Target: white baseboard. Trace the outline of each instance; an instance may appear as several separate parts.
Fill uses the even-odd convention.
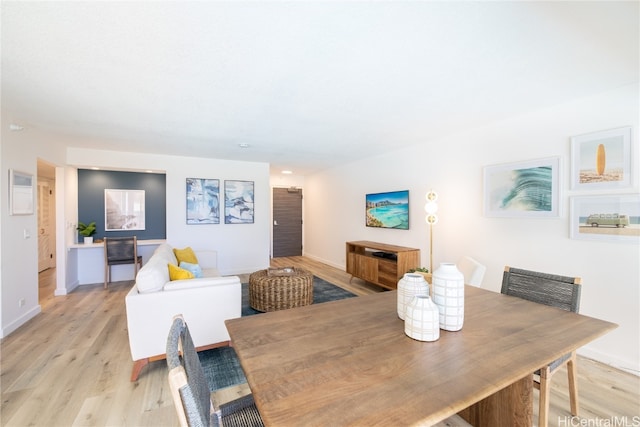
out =
[[[577,354],[579,355],[596,361],[610,366],[617,369],[630,373],[637,376],[640,376],[640,365],[638,361],[630,361],[621,359],[613,355],[592,349],[588,345],[577,350]]]
[[[32,308],[19,317],[2,329],[2,338],[7,336],[16,330],[25,323],[40,313],[41,313],[41,306],[37,305]]]

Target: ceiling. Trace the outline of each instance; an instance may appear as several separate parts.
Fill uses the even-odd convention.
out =
[[[306,176],[332,166],[416,144],[427,144],[445,135],[639,81],[639,2],[467,2],[249,1],[31,2],[1,1],[2,108],[4,121],[72,137],[78,147],[265,162],[270,162],[272,171],[287,169]]]

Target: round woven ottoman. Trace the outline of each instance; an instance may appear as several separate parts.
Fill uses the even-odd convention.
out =
[[[309,305],[313,304],[313,276],[310,272],[294,267],[293,272],[285,274],[277,274],[269,275],[268,270],[263,270],[257,271],[251,274],[249,280],[249,299],[250,305],[253,309],[264,312],[274,311]]]

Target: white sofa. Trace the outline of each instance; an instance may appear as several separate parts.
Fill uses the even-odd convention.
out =
[[[135,284],[125,298],[128,331],[131,354],[134,364],[130,381],[135,381],[144,367],[151,361],[165,359],[166,342],[173,316],[181,313],[187,322],[195,345],[199,350],[229,344],[229,337],[224,320],[241,317],[241,282],[237,276],[221,277],[217,269],[217,252],[208,250],[194,250],[199,265],[202,269],[203,277],[170,281],[168,263],[178,265],[172,246],[163,243],[154,252],[152,256],[137,274]]]

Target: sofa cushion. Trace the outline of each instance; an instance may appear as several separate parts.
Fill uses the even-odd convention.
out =
[[[165,259],[167,263],[171,263],[178,266],[178,262],[173,251],[173,248],[169,245],[165,243],[159,245],[154,252],[153,257],[159,256]]]
[[[139,293],[147,293],[160,291],[169,280],[169,272],[167,266],[167,262],[161,257],[153,256],[139,271],[136,277],[136,283]]]
[[[199,264],[189,263],[190,262],[181,261],[179,265],[180,268],[187,270],[191,272],[195,278],[199,278],[203,277],[203,273],[202,269]]]
[[[172,264],[168,264],[169,277],[171,281],[177,280],[192,279],[195,277],[193,273],[188,270],[179,267]]]
[[[190,263],[194,264],[198,264],[197,258],[192,248],[191,247],[187,247],[183,249],[174,248],[173,251],[177,260],[178,264],[184,261]]]

